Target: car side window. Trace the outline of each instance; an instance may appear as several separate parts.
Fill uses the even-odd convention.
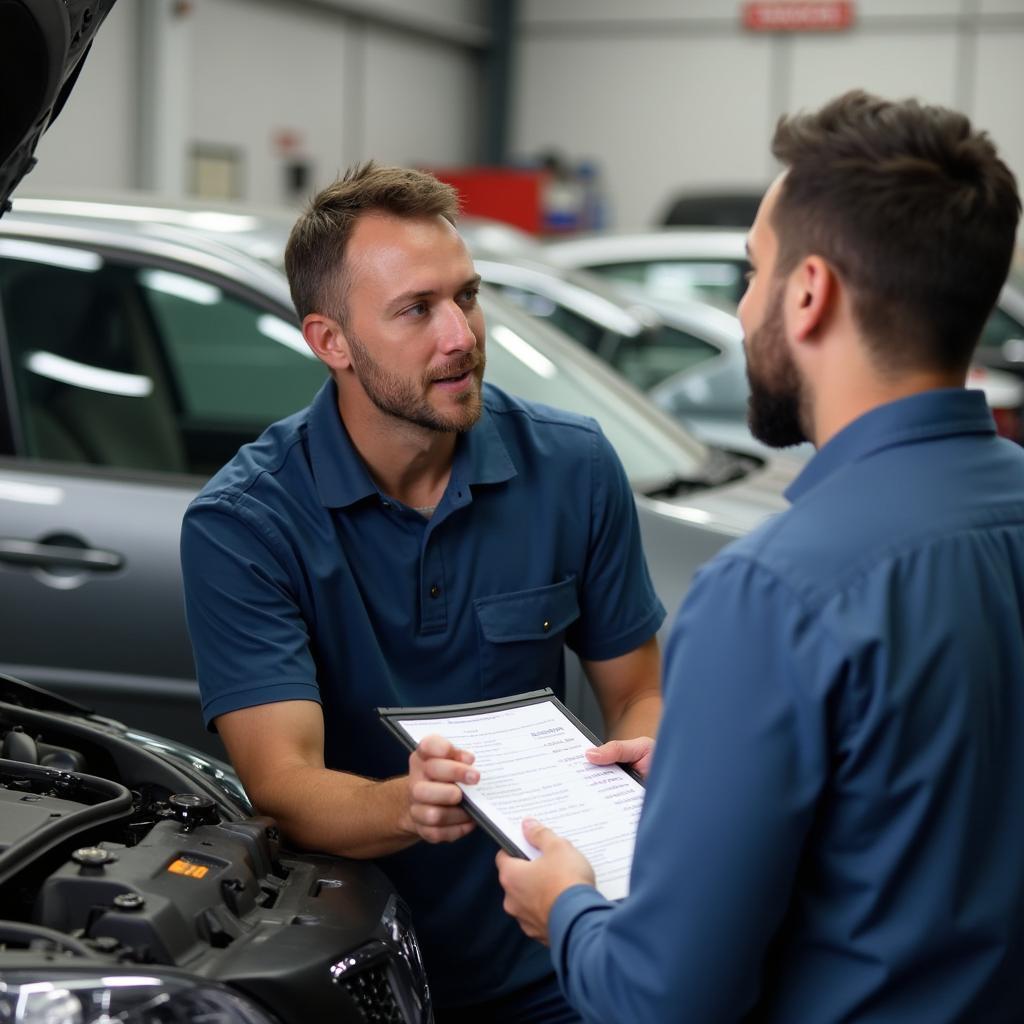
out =
[[[547,321],[589,349],[603,356],[607,355],[604,349],[608,341],[608,332],[603,326],[584,317],[547,296],[523,287],[491,283],[506,298],[531,315]]]
[[[586,268],[592,272],[616,280],[640,285],[652,296],[670,300],[688,298],[705,301],[731,312],[742,298],[746,286],[745,273],[748,267],[744,261],[726,260],[692,261],[684,260],[651,260],[602,265]]]
[[[624,340],[617,350],[612,360],[613,365],[639,389],[647,391],[665,379],[678,373],[686,371],[721,354],[719,348],[682,330],[663,323],[654,330],[646,332],[638,337]]]
[[[25,455],[32,458],[122,469],[209,475],[268,424],[307,405],[325,378],[326,370],[308,350],[295,324],[190,272],[138,265],[69,246],[0,238],[0,300],[10,345]]]
[[[128,269],[109,263],[98,252],[26,240],[4,239],[0,245],[0,297],[8,340],[25,455],[38,459],[112,467],[183,472],[189,467],[176,419],[176,399],[151,326]]]
[[[186,274],[144,267],[136,272],[141,292],[159,332],[180,393],[185,430],[257,430],[306,406],[326,377],[326,369],[312,353],[294,323],[225,291],[221,286]]]

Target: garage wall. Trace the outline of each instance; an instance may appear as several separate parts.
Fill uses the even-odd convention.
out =
[[[276,202],[286,197],[285,164],[293,160],[307,161],[316,180],[326,180],[344,163],[343,127],[346,98],[345,67],[347,28],[344,20],[328,12],[308,11],[299,19],[286,6],[255,3],[248,0],[210,0],[197,6],[191,27],[191,74],[188,79],[187,130],[190,144],[232,147],[241,157],[244,198],[259,202]]]
[[[913,96],[963,109],[992,134],[1011,167],[1024,181],[1024,123],[1018,98],[1024,94],[1024,0],[857,0],[855,28],[844,33],[780,35],[747,33],[741,26],[742,3],[726,0],[634,0],[627,6],[616,0],[522,0],[520,15],[512,149],[521,159],[555,146],[573,160],[591,158],[601,166],[613,224],[628,228],[654,223],[677,189],[761,185],[777,170],[767,148],[774,120],[783,112],[817,105],[848,88],[861,87],[894,97]]]
[[[478,155],[482,40],[486,39],[487,4],[476,0],[330,0],[194,0],[183,9],[171,0],[119,0],[100,33],[66,109],[39,147],[40,165],[26,181],[24,190],[153,188],[173,195],[191,190],[194,147],[238,167],[239,199],[260,204],[295,202],[349,164],[373,156],[394,162],[448,165],[473,161]],[[308,167],[308,183],[297,193],[292,190],[287,168],[295,163]],[[160,49],[163,69],[155,74],[146,45]]]
[[[306,191],[329,180],[339,169],[372,155],[390,161],[438,166],[473,162],[481,153],[482,64],[490,6],[486,0],[190,0],[117,0],[65,111],[39,147],[40,165],[25,182],[28,190],[149,187],[173,194],[187,189],[192,145],[225,146],[241,154],[241,197],[257,204],[292,201],[285,165],[303,162],[312,174]],[[512,93],[512,154],[523,159],[555,147],[573,159],[594,158],[602,170],[611,222],[626,228],[654,222],[678,188],[712,186],[761,187],[776,170],[767,149],[772,125],[781,112],[817,104],[853,85],[955,105],[990,130],[1012,167],[1024,179],[1024,0],[856,0],[857,25],[839,35],[754,36],[741,30],[739,0],[520,0]],[[183,7],[188,13],[149,35],[150,40],[176,37],[164,78],[146,77],[145,28],[155,8],[170,13]]]
[[[474,162],[479,158],[481,70],[477,62],[462,57],[448,44],[374,29],[367,30],[362,104],[365,114],[362,137],[356,147],[359,158],[372,156],[388,162],[426,166],[450,166]]]

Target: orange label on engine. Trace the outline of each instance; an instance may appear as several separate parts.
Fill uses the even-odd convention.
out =
[[[167,871],[188,877],[200,879],[206,876],[209,870],[207,866],[190,863],[182,859],[177,859],[168,866]]]

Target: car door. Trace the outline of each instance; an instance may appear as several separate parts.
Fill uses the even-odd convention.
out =
[[[184,508],[211,472],[270,421],[305,404],[324,377],[320,364],[300,353],[301,337],[282,311],[198,266],[161,260],[137,252],[38,239],[0,238],[0,296],[5,442],[0,463],[0,669],[50,687],[123,721],[218,752],[219,745],[201,727],[180,584],[178,537]]]

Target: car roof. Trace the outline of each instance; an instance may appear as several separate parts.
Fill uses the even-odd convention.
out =
[[[550,242],[544,246],[544,255],[553,263],[566,267],[595,265],[625,261],[664,258],[709,258],[746,259],[746,231],[731,229],[703,228],[667,228],[640,232],[606,233]]]
[[[282,249],[291,220],[276,212],[214,208],[199,204],[162,201],[135,193],[127,203],[113,197],[81,199],[30,196],[14,198],[12,211],[0,221],[0,245],[9,250],[13,242],[44,244],[51,239],[86,247],[143,252],[156,259],[187,263],[224,276],[250,288],[256,287],[290,307],[291,302],[287,284],[273,257]]]

